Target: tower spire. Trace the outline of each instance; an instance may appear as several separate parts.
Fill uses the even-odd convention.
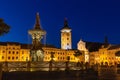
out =
[[[35,24],[34,29],[40,29],[41,30],[42,29],[40,23],[40,17],[38,11],[36,15],[36,20]]]
[[[69,28],[67,18],[64,18],[64,25],[62,29],[70,29],[70,26]]]
[[[66,17],[64,20],[64,27],[68,27],[68,22]]]
[[[68,28],[69,27],[68,24],[67,18],[65,18],[64,21],[64,28]]]

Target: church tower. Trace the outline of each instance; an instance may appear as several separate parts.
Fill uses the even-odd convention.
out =
[[[39,13],[37,13],[36,16],[36,22],[33,29],[28,31],[28,32],[32,37],[32,45],[30,53],[31,61],[42,61],[43,59],[43,55],[44,57],[43,51],[41,46],[41,42],[40,42],[44,35],[46,35],[46,31],[42,29],[41,25],[40,24],[40,20]]]
[[[64,24],[64,25],[62,29],[61,30],[61,49],[72,49],[72,45],[71,34],[71,29],[68,25],[67,19],[65,17]]]

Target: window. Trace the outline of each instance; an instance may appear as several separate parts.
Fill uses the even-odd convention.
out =
[[[67,36],[69,36],[69,33],[67,33]]]
[[[10,56],[7,58],[10,59]]]
[[[15,58],[18,59],[18,57]]]
[[[4,59],[4,56],[2,56],[2,59]]]
[[[5,53],[5,51],[2,52]]]
[[[12,57],[12,60],[14,60],[14,57]]]
[[[11,53],[9,50],[9,55]]]
[[[18,54],[18,51],[15,53]]]
[[[66,39],[69,40],[69,38]]]
[[[16,52],[13,51],[12,53],[14,54]]]

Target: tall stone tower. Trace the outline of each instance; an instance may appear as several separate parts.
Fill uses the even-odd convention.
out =
[[[61,49],[72,49],[72,44],[71,33],[71,29],[68,25],[67,18],[65,18],[64,23],[64,25],[62,29],[61,30]]]
[[[32,45],[30,53],[31,61],[42,61],[44,57],[43,50],[42,49],[41,42],[40,42],[44,35],[46,35],[46,31],[41,28],[40,21],[39,13],[37,13],[36,16],[36,22],[33,29],[28,31],[28,32],[32,37]]]

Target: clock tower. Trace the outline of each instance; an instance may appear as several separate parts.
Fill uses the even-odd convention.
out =
[[[62,29],[61,30],[61,49],[67,49],[65,50],[69,49],[72,49],[72,45],[71,34],[71,29],[68,25],[67,18],[65,18],[64,23],[64,25]]]
[[[42,46],[41,42],[40,42],[44,35],[46,35],[46,31],[42,29],[41,25],[40,24],[40,20],[39,13],[37,13],[36,16],[36,22],[33,29],[29,30],[28,32],[32,37],[32,46],[30,52],[31,61],[42,61],[44,57],[43,50],[42,51]]]

